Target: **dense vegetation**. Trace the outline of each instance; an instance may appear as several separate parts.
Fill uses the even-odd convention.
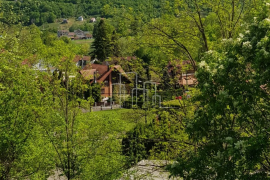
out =
[[[146,1],[140,0],[136,1],[130,0],[125,0],[121,1],[117,0],[112,1],[110,0],[105,1],[103,0],[99,0],[95,1],[91,0],[87,1],[75,0],[67,1],[69,0],[58,1],[60,0],[47,0],[45,1],[33,0],[15,1],[3,1],[1,8],[4,16],[2,17],[4,22],[9,23],[17,23],[21,22],[26,25],[34,23],[37,25],[41,25],[44,23],[50,23],[54,22],[58,18],[66,18],[83,16],[86,17],[93,16],[91,17],[102,16],[107,17],[106,12],[106,7],[111,6],[117,8],[124,6],[128,7],[132,7],[136,11],[148,11],[150,7],[157,9],[161,8],[160,7],[160,1]]]
[[[269,127],[270,108],[269,97],[270,3],[259,0],[203,0],[145,1],[88,1],[84,0],[42,1],[1,1],[0,27],[0,180],[19,179],[46,179],[57,171],[68,179],[118,179],[132,166],[144,159],[175,161],[166,169],[174,176],[179,176],[185,179],[269,179],[270,164]],[[120,66],[127,72],[137,72],[139,77],[138,87],[142,88],[142,81],[157,81],[159,93],[164,95],[162,104],[167,107],[162,109],[147,102],[131,110],[83,113],[81,109],[90,111],[94,101],[99,101],[101,84],[91,84],[80,75],[73,61],[75,55],[90,55],[100,61],[112,61]],[[93,32],[94,41],[91,45],[77,45],[66,37],[57,38],[56,33],[48,30],[41,31],[36,25],[54,22],[58,18],[78,17],[82,15],[88,17],[106,17],[91,25],[71,26],[72,30],[81,27]],[[191,70],[196,71],[197,84],[194,88],[179,86],[179,74],[186,73]],[[42,61],[47,71],[37,71],[32,66]],[[174,65],[172,74],[166,68],[169,63]],[[152,98],[154,86],[147,86],[151,91],[147,94]],[[143,100],[143,95],[139,93],[138,101]]]

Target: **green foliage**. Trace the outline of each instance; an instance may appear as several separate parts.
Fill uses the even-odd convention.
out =
[[[251,1],[208,1],[185,0],[165,1],[115,1],[65,0],[35,1],[28,0],[19,2],[2,2],[1,9],[0,44],[0,179],[45,179],[58,170],[69,179],[118,179],[125,165],[132,165],[143,159],[152,159],[173,160],[178,157],[177,162],[168,168],[172,174],[187,179],[267,179],[269,168],[269,78],[269,17],[269,4],[259,0]],[[71,26],[70,30],[80,29],[86,31],[92,31],[95,38],[92,55],[103,61],[109,57],[127,72],[137,72],[140,80],[154,80],[162,84],[163,96],[169,96],[162,105],[180,107],[182,110],[132,110],[120,117],[120,111],[101,113],[82,113],[82,109],[91,109],[95,100],[100,102],[100,85],[84,81],[75,66],[73,59],[76,54],[88,54],[90,47],[86,45],[76,46],[64,37],[57,39],[54,29],[41,32],[34,25],[27,27],[21,26],[32,24],[40,25],[53,22],[58,18],[77,17],[96,17],[100,13],[106,20],[102,19],[93,25],[88,23],[78,26]],[[192,89],[192,101],[184,95],[182,100],[170,100],[183,93],[175,91],[176,87],[172,87],[179,79],[178,75],[173,78],[165,75],[168,62],[190,60],[193,69],[197,69],[198,90]],[[44,66],[43,72],[28,67],[42,62]],[[127,129],[129,130],[122,142],[122,150],[121,141]],[[135,78],[133,74],[128,74],[130,80]],[[119,101],[119,97],[114,96],[114,101]],[[136,55],[138,58],[124,58]],[[174,89],[173,94],[168,89]],[[131,126],[136,122],[136,128]],[[185,71],[187,67],[180,69]]]
[[[1,105],[0,125],[1,129],[0,136],[0,179],[46,179],[57,171],[61,173],[69,179],[115,179],[119,177],[125,163],[126,158],[120,153],[121,149],[121,143],[120,141],[127,126],[121,117],[108,115],[98,116],[92,113],[86,114],[82,114],[82,109],[86,109],[91,106],[92,98],[84,99],[83,93],[89,90],[89,86],[77,72],[77,68],[73,62],[74,56],[81,50],[71,43],[66,43],[63,39],[49,38],[52,34],[48,32],[41,33],[36,26],[24,27],[19,26],[9,27],[2,24],[1,31],[3,34],[0,38],[0,57],[1,61],[0,68],[0,99]],[[100,85],[95,84],[90,87],[93,91],[92,97],[96,99],[100,99]],[[45,70],[42,72],[31,66],[41,62]],[[45,34],[48,39],[40,39]]]
[[[183,116],[175,111],[171,110],[172,111],[163,111],[151,112],[151,123],[147,124],[140,123],[135,126],[135,128],[128,132],[126,136],[122,141],[123,145],[123,153],[129,157],[129,165],[133,165],[143,159],[154,159],[171,160],[177,157],[180,152],[184,153],[186,147],[182,145],[185,144],[187,137],[182,128],[184,124]]]
[[[86,91],[84,95],[86,100],[88,98],[90,98],[88,97],[93,98],[94,102],[100,102],[101,100],[101,85],[98,83],[94,83],[96,84],[91,84],[87,91]]]
[[[195,112],[195,116],[187,126],[187,132],[190,138],[196,146],[196,150],[190,152],[187,157],[180,156],[177,163],[171,166],[170,169],[173,175],[179,175],[187,179],[269,179],[268,170],[269,166],[268,162],[270,153],[269,146],[269,88],[269,64],[267,59],[269,58],[269,30],[270,26],[269,19],[269,5],[263,7],[251,23],[247,25],[247,29],[235,39],[229,39],[223,40],[223,48],[216,51],[208,51],[204,56],[199,64],[197,76],[199,82],[198,87],[200,91],[197,95],[194,100],[200,102],[200,105]]]
[[[0,125],[1,129],[0,134],[0,179],[20,179],[23,177],[30,177],[34,172],[36,177],[44,178],[47,176],[53,165],[50,161],[49,154],[50,145],[46,146],[47,140],[43,139],[40,133],[40,126],[37,125],[37,122],[41,117],[40,111],[42,111],[40,95],[41,91],[38,82],[34,81],[35,72],[21,65],[21,63],[25,57],[30,56],[36,52],[40,52],[42,43],[38,29],[34,27],[24,28],[21,32],[21,34],[16,33],[16,28],[9,28],[2,24],[1,27],[3,34],[0,39],[0,57],[1,61],[0,70],[0,109],[1,113],[0,118]],[[15,33],[10,33],[10,31],[15,31]],[[41,158],[40,154],[44,154]]]
[[[92,55],[98,59],[98,60],[103,61],[108,57],[110,56],[112,52],[111,43],[111,30],[109,25],[105,23],[105,21],[104,20],[100,20],[95,33],[95,39],[92,45],[93,50],[94,49],[91,53]],[[115,47],[115,43],[114,42],[113,47]]]
[[[79,25],[73,24],[69,29],[70,32],[74,32],[74,30],[78,30],[79,29],[83,31],[88,31],[92,32],[94,28],[94,25],[89,23],[85,23],[81,25]]]
[[[123,4],[127,7],[131,7],[135,12],[148,12],[150,8],[148,7],[151,6],[148,2],[143,0],[139,0],[135,1],[131,0],[120,0],[107,1],[99,0],[95,1],[91,0],[82,0],[84,1],[76,0],[57,0],[35,1],[30,0],[18,1],[14,2],[13,0],[11,1],[3,1],[2,6],[2,11],[4,15],[1,22],[11,23],[12,24],[21,22],[26,25],[33,23],[40,25],[47,22],[53,22],[57,18],[64,18],[84,16],[85,17],[101,15],[103,17],[111,17],[110,12],[111,11],[110,7],[121,8]],[[157,9],[160,7],[158,1],[154,1],[153,8]]]

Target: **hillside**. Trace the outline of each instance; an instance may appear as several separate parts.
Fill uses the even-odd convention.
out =
[[[2,6],[2,10],[3,14],[2,21],[6,23],[17,23],[21,22],[26,25],[34,23],[39,26],[45,23],[53,23],[56,19],[61,18],[79,17],[80,16],[89,17],[93,16],[94,17],[102,16],[105,17],[104,11],[107,10],[103,7],[106,5],[110,7],[120,8],[121,7],[129,7],[136,11],[145,13],[154,8],[158,10],[161,6],[161,1],[153,1],[135,0],[137,1],[129,0],[81,0],[60,0],[37,1],[27,0],[21,2],[7,1],[3,1]]]

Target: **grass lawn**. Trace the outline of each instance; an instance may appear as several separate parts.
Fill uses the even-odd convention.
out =
[[[120,119],[118,120],[122,122],[119,124],[124,124],[125,128],[125,131],[129,131],[131,129],[139,122],[145,122],[145,111],[140,109],[115,109],[113,110],[109,110],[101,111],[89,112],[94,114],[95,115],[101,117],[106,118],[106,116],[112,116],[115,118]]]
[[[91,47],[91,45],[94,40],[95,39],[83,39],[81,40],[72,40],[72,43],[81,45],[82,44],[90,44]]]
[[[182,103],[181,101],[183,100],[169,100],[171,101],[162,102],[163,107],[164,106],[173,107],[180,107]]]
[[[61,19],[57,19],[55,23],[47,23],[39,27],[42,29],[55,28],[58,30],[68,30],[73,24],[77,25],[81,25],[87,22],[89,23],[89,19],[84,19],[84,21],[79,21],[75,20],[78,18],[70,18],[68,19],[68,23],[66,24],[61,24],[62,22],[62,17]]]

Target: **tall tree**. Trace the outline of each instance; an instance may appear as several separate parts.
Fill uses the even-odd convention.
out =
[[[195,150],[190,152],[189,156],[185,157],[179,157],[177,162],[170,169],[173,175],[179,175],[184,178],[189,179],[269,179],[270,162],[269,135],[269,119],[270,115],[269,92],[269,53],[270,37],[268,32],[270,27],[269,12],[269,5],[262,7],[259,13],[248,26],[244,33],[239,35],[237,39],[229,39],[223,40],[222,49],[207,52],[199,64],[199,68],[197,74],[199,92],[193,100],[201,102],[195,113],[195,117],[187,126],[187,131],[191,140],[196,144]]]
[[[92,55],[101,61],[103,61],[111,54],[110,33],[108,27],[103,19],[101,19],[97,27],[96,32],[95,39],[91,47],[95,49],[91,52]]]
[[[114,30],[111,37],[111,45],[110,43],[111,49],[111,56],[118,57],[119,57],[120,53],[121,55],[119,44],[118,42],[119,38],[115,30]]]
[[[49,172],[52,166],[50,162],[48,154],[50,146],[44,146],[47,142],[40,133],[40,126],[36,123],[41,118],[42,114],[39,113],[43,111],[42,100],[40,97],[41,91],[40,85],[36,79],[37,73],[28,68],[28,63],[21,65],[27,56],[27,62],[34,61],[35,58],[34,53],[38,53],[42,44],[39,31],[36,27],[23,28],[22,32],[18,32],[16,28],[6,27],[2,23],[1,28],[3,35],[0,39],[0,57],[1,61],[0,70],[0,130],[0,180],[27,178],[25,177],[34,178],[46,178],[46,171]]]

